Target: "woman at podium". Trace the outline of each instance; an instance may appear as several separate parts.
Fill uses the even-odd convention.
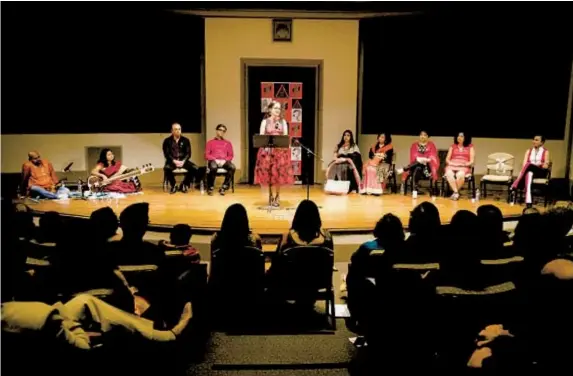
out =
[[[280,206],[280,187],[283,185],[290,185],[294,184],[294,174],[291,162],[291,152],[289,148],[259,148],[255,168],[255,184],[269,185],[269,201],[271,205],[276,207]],[[282,106],[279,102],[273,101],[267,106],[267,113],[260,126],[260,135],[288,135],[288,125],[284,118]],[[273,186],[275,192],[273,195]]]

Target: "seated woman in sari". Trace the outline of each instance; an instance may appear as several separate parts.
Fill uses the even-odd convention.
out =
[[[104,183],[110,178],[118,174],[122,174],[128,172],[128,168],[119,161],[116,161],[113,153],[109,148],[104,148],[101,152],[96,166],[91,172],[92,175],[100,177]],[[107,192],[128,193],[134,193],[140,190],[137,178],[132,179],[128,181],[116,180],[110,183],[103,186],[103,191]]]
[[[363,178],[360,193],[364,194],[381,195],[385,187],[387,179],[389,175],[393,154],[393,147],[391,143],[391,135],[386,133],[380,133],[377,138],[378,142],[372,146],[369,152],[369,161],[364,165],[363,174],[362,173]]]
[[[333,180],[350,181],[350,184],[348,193],[354,191],[359,192],[361,181],[362,164],[361,155],[358,146],[354,140],[352,130],[345,130],[339,143],[334,150],[334,160],[330,162],[327,168],[326,175],[328,180]],[[335,193],[333,192],[327,192],[328,193]]]
[[[418,183],[420,179],[426,178],[430,178],[432,182],[431,188],[438,178],[439,160],[436,145],[431,141],[429,141],[429,134],[424,130],[419,133],[419,140],[413,143],[410,150],[410,164],[402,169],[396,169],[397,174],[402,174],[402,184],[406,182],[408,176],[412,174],[414,191],[418,191]]]

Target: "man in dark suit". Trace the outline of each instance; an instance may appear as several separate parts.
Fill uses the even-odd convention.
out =
[[[196,175],[198,168],[194,163],[190,161],[191,157],[191,145],[189,139],[181,135],[181,125],[177,123],[173,123],[171,130],[171,136],[165,139],[163,143],[163,152],[166,159],[164,169],[166,177],[171,187],[170,193],[172,194],[177,192],[177,188],[173,170],[181,168],[188,170],[180,187],[181,191],[185,193],[187,192],[188,188],[192,183],[193,177]]]

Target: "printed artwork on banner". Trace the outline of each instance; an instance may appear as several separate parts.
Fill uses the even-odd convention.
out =
[[[302,159],[302,148],[299,146],[295,146],[297,147],[291,147],[291,160],[294,161],[301,161]]]
[[[296,123],[293,122],[289,123],[289,135],[292,137],[302,137],[302,124],[300,123]]]
[[[302,109],[302,105],[301,105],[300,101],[295,99],[296,100],[292,101],[292,108],[295,109]]]
[[[272,98],[261,98],[261,112],[266,114],[268,107],[272,101]]]
[[[261,98],[273,98],[274,96],[274,83],[272,82],[262,82],[261,85]]]
[[[289,83],[289,88],[290,98],[297,99],[302,99],[302,83]]]
[[[288,83],[274,83],[274,96],[277,100],[279,98],[283,98],[285,99],[289,98],[288,85]]]
[[[292,122],[301,123],[302,123],[302,109],[299,109],[297,108],[292,110]]]
[[[288,122],[292,121],[291,120],[291,106],[290,99],[286,98],[275,98],[275,101],[280,102],[283,109],[283,111],[284,119]]]
[[[301,167],[301,161],[291,161],[293,169],[293,172],[295,176],[299,176],[302,174]]]

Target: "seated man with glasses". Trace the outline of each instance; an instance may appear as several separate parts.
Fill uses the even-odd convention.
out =
[[[215,179],[219,168],[223,168],[227,171],[223,185],[218,192],[223,196],[229,187],[231,178],[235,172],[235,165],[231,162],[233,158],[233,148],[231,142],[223,138],[228,128],[223,123],[216,126],[216,137],[208,141],[206,145],[205,158],[207,162],[208,170],[207,180],[208,194],[213,196]]]

